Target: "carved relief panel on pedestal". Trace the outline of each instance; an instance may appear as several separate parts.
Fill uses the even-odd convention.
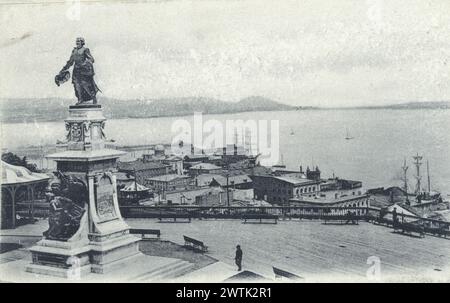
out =
[[[97,214],[101,222],[113,220],[118,218],[115,210],[114,203],[114,198],[115,190],[113,182],[111,173],[105,173],[97,177],[95,189],[96,205]]]
[[[78,142],[80,142],[84,140],[83,131],[83,124],[81,123],[68,123],[66,124],[66,128],[68,131],[68,136],[67,136],[69,141]]]

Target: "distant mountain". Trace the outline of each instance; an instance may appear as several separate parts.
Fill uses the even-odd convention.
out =
[[[98,98],[104,110],[104,113],[107,118],[144,118],[153,117],[190,115],[196,112],[201,112],[204,114],[213,114],[234,113],[252,111],[294,110],[297,108],[265,98],[256,96],[252,96],[241,100],[238,102],[227,102],[215,99],[197,97],[138,100],[122,100],[107,98]],[[23,122],[46,121],[57,121],[66,118],[67,114],[67,107],[73,104],[73,100],[68,100],[52,98],[44,99],[4,99],[0,101],[0,120],[3,122]]]
[[[233,105],[236,109],[240,108],[244,108],[248,109],[252,111],[260,111],[281,110],[291,110],[295,109],[295,107],[279,103],[276,102],[270,99],[256,96],[252,96],[241,100]]]

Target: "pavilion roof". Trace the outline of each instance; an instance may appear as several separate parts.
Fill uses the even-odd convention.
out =
[[[3,185],[10,185],[28,183],[33,183],[45,181],[51,178],[45,174],[32,172],[26,168],[21,166],[17,166],[1,161],[2,182],[0,183]]]
[[[150,189],[140,184],[135,181],[133,181],[129,183],[123,188],[119,190],[123,192],[134,192],[147,191]]]

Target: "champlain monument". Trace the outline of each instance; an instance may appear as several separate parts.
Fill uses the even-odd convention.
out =
[[[65,122],[67,134],[65,139],[57,142],[58,152],[47,156],[48,158],[56,161],[55,181],[50,184],[47,195],[50,205],[49,228],[43,235],[43,239],[30,249],[32,254],[32,263],[26,268],[27,272],[67,278],[74,274],[74,267],[80,276],[92,273],[107,273],[123,266],[128,262],[148,262],[151,257],[143,255],[138,249],[139,238],[129,235],[129,227],[124,221],[119,211],[115,178],[116,162],[123,152],[105,148],[105,135],[104,131],[106,119],[103,115],[101,105],[97,103],[96,94],[99,89],[94,81],[93,58],[88,48],[84,48],[84,38],[78,38],[69,60],[60,73],[54,79],[58,86],[70,78],[69,67],[73,65],[72,81],[78,102],[69,107],[69,114]]]

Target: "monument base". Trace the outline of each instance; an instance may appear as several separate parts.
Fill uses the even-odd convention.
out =
[[[92,241],[90,244],[91,250],[90,254],[91,272],[96,273],[105,274],[123,266],[127,266],[127,262],[134,257],[141,255],[138,246],[140,239],[134,236],[128,234],[126,235],[100,242]]]
[[[38,274],[42,274],[56,276],[65,278],[69,278],[75,275],[79,276],[83,276],[91,272],[90,255],[89,256],[90,249],[89,245],[84,242],[65,242],[43,239],[30,249],[32,256],[32,263],[26,269],[27,272]]]
[[[72,268],[62,268],[49,266],[47,265],[31,264],[26,268],[26,272],[40,275],[44,275],[63,278],[66,279],[76,279],[87,276],[91,273],[91,266],[90,264],[80,267],[76,271]]]
[[[74,242],[70,243],[66,242],[47,240],[42,240],[30,249],[32,256],[32,263],[26,268],[26,272],[49,275],[66,278],[76,275],[84,276],[89,273],[96,273],[101,274],[108,273],[129,264],[134,258],[142,255],[138,247],[140,239],[129,234],[126,234],[100,242],[93,241],[86,245]]]
[[[69,282],[84,283],[126,283],[171,282],[176,278],[184,275],[196,270],[194,264],[180,259],[147,255],[143,253],[120,260],[121,266],[116,269],[103,274],[93,273],[89,271],[90,267],[84,267],[80,268],[80,275],[76,275],[64,269],[60,269],[42,265],[29,265],[30,255],[25,258],[0,264],[1,278],[2,282],[25,283],[65,283]],[[32,267],[32,270],[25,271],[24,269]]]

